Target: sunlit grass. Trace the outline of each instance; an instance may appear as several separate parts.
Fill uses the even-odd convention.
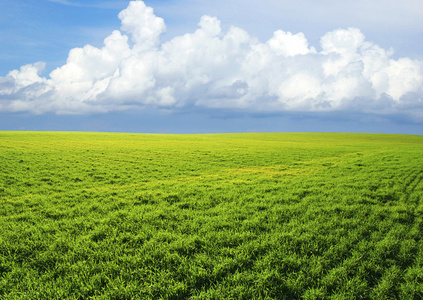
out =
[[[0,132],[0,298],[65,299],[132,299],[360,299],[419,299],[423,297],[423,137],[407,135],[275,133],[199,135],[164,135],[48,132]]]

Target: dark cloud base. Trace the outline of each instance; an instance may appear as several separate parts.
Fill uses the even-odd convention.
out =
[[[200,133],[259,132],[342,132],[375,133],[408,134],[423,135],[423,124],[411,122],[407,117],[401,115],[385,117],[379,115],[342,112],[320,113],[290,113],[256,114],[236,113],[224,110],[211,112],[197,111],[174,113],[153,110],[135,111],[115,112],[106,114],[84,115],[57,115],[53,114],[35,115],[27,113],[0,113],[0,130],[33,131],[79,131],[150,133],[172,133],[177,134]]]

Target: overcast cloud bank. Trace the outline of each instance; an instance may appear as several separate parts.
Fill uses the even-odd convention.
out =
[[[261,42],[241,28],[232,27],[226,32],[222,32],[219,19],[203,15],[195,32],[176,37],[167,42],[161,42],[160,37],[166,29],[164,20],[154,15],[153,9],[147,6],[141,1],[131,1],[128,7],[119,14],[122,26],[105,39],[102,49],[88,45],[70,50],[66,64],[52,71],[47,78],[41,76],[45,63],[39,62],[24,66],[0,78],[0,111],[26,111],[38,114],[49,112],[60,114],[79,114],[115,111],[138,108],[181,109],[188,107],[232,109],[251,112],[301,111],[305,112],[350,111],[387,115],[392,114],[403,114],[418,122],[423,122],[423,61],[408,58],[392,59],[393,50],[384,49],[366,39],[358,28],[337,29],[326,34],[321,38],[319,50],[309,44],[303,33],[294,33],[277,30],[267,42]]]

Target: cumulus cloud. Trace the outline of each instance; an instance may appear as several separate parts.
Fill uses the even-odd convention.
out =
[[[52,112],[64,114],[76,114],[142,108],[182,109],[187,106],[205,108],[221,108],[254,112],[299,111],[351,111],[386,114],[406,113],[421,121],[423,117],[423,61],[406,58],[392,59],[393,51],[382,48],[366,39],[363,33],[357,28],[336,29],[324,35],[320,40],[320,49],[309,45],[304,34],[277,30],[268,41],[262,42],[240,28],[232,27],[223,33],[219,19],[204,15],[198,24],[198,30],[161,43],[160,37],[166,30],[165,22],[141,1],[131,1],[128,7],[119,14],[121,28],[112,32],[105,40],[102,49],[88,45],[70,50],[66,64],[54,70],[46,77],[40,76],[45,63],[35,63],[10,72],[4,77],[0,77],[0,111],[28,111],[36,113]]]

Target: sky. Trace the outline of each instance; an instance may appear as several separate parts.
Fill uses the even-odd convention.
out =
[[[88,1],[74,0],[0,0],[0,130],[44,130],[174,133],[259,132],[353,132],[423,134],[423,0],[386,1],[280,0],[215,0]]]

